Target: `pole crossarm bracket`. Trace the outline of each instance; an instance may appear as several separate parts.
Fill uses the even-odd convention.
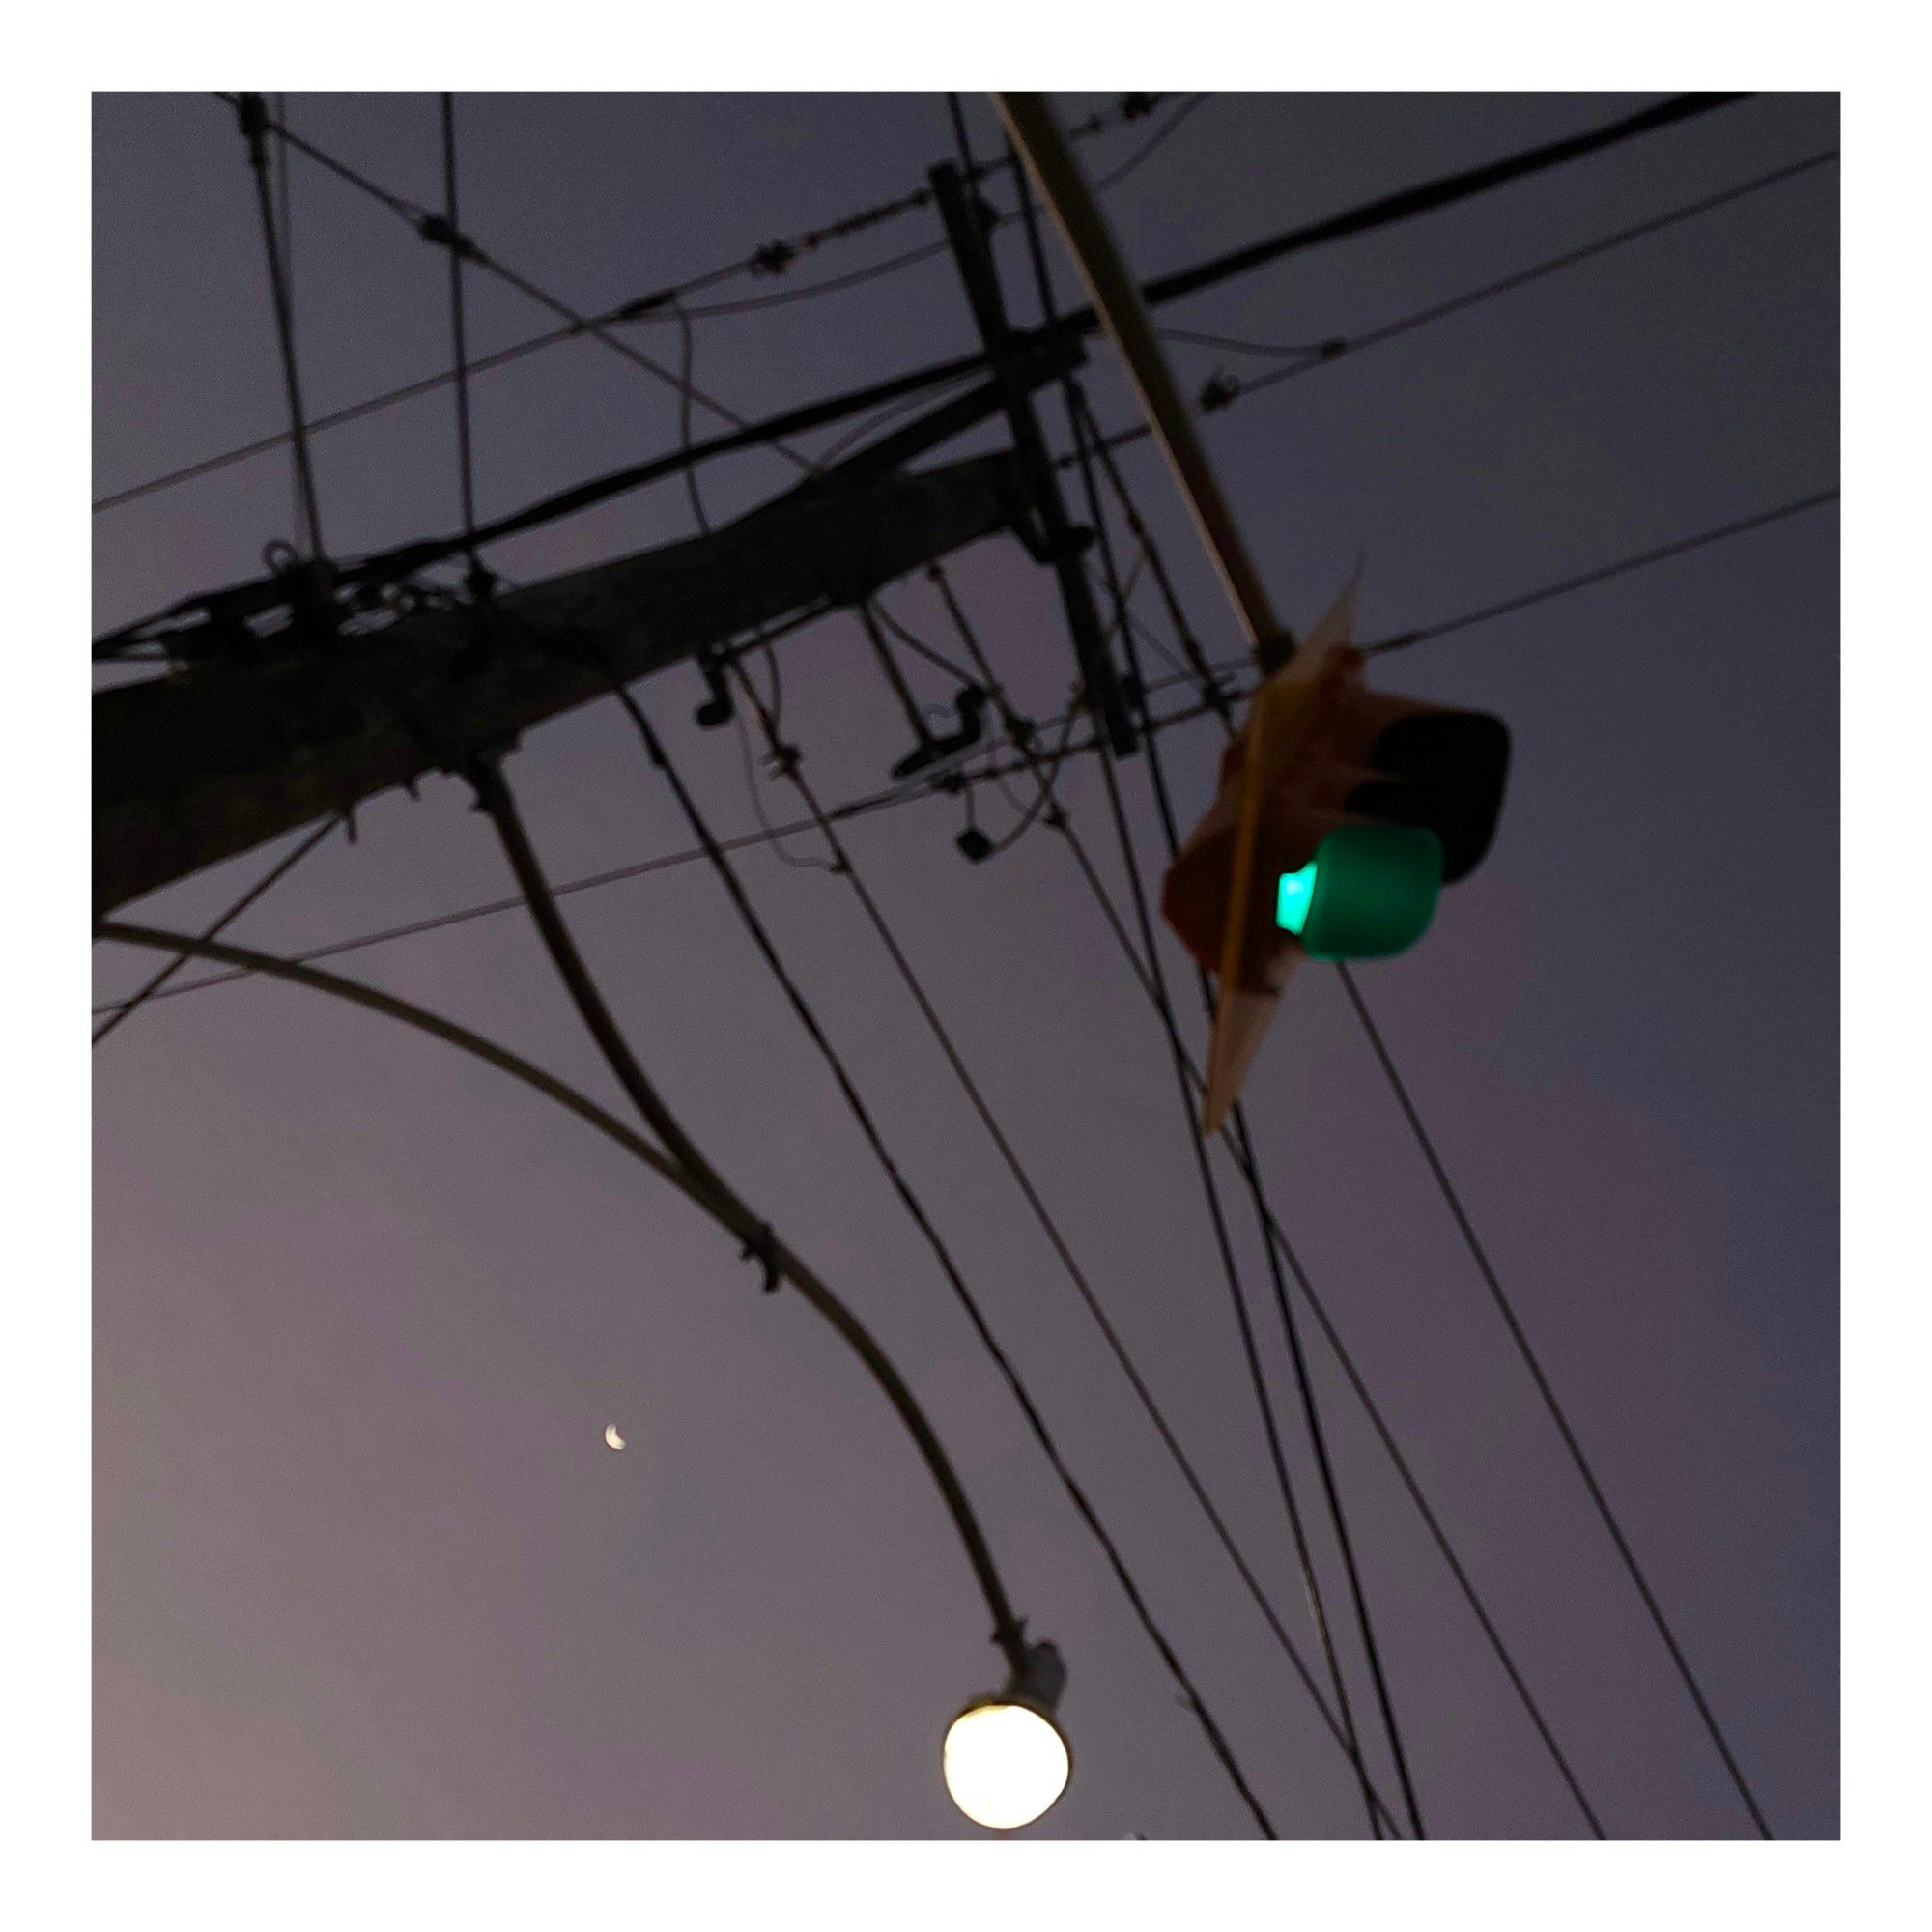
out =
[[[846,487],[799,492],[702,536],[499,594],[493,607],[424,608],[373,634],[337,637],[319,648],[230,658],[178,674],[105,690],[94,698],[94,905],[97,915],[323,816],[515,742],[524,730],[608,694],[611,674],[626,682],[663,669],[755,627],[871,592],[934,558],[1010,526],[1013,493],[1004,453],[920,471],[867,476]]]

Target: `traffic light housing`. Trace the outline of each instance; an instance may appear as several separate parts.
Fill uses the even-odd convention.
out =
[[[1195,958],[1219,978],[1220,1002],[1205,1122],[1211,1132],[1234,1098],[1275,1002],[1299,957],[1341,959],[1388,956],[1414,943],[1430,925],[1440,887],[1468,876],[1490,848],[1505,790],[1510,750],[1508,727],[1492,715],[1373,691],[1363,681],[1363,654],[1345,641],[1351,599],[1347,596],[1317,633],[1257,690],[1241,731],[1223,754],[1218,797],[1171,866],[1163,885],[1163,915]]]

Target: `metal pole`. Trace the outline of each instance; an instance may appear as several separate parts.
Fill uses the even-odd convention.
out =
[[[1174,470],[1191,513],[1264,668],[1271,670],[1293,651],[1293,638],[1280,623],[1208,458],[1150,321],[1140,289],[1127,270],[1103,215],[1041,94],[1003,93],[994,97],[1005,124],[1061,228],[1104,327],[1122,356],[1151,424]]]

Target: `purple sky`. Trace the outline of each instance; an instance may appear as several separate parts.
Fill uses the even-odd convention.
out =
[[[896,1420],[841,1345],[795,1296],[762,1297],[730,1242],[654,1179],[536,1096],[436,1044],[298,989],[235,985],[156,1004],[96,1057],[96,1831],[105,1836],[970,1836],[938,1779],[938,1740],[955,1707],[1000,1675],[950,1526]],[[1837,519],[1829,509],[1390,660],[1378,679],[1510,722],[1517,760],[1505,821],[1484,870],[1445,898],[1435,931],[1359,980],[1776,1830],[1785,1837],[1837,1832]],[[1826,169],[1283,386],[1214,417],[1208,432],[1257,554],[1289,618],[1305,627],[1362,555],[1368,635],[1466,610],[1836,482],[1837,177]],[[1331,973],[1304,972],[1249,1091],[1277,1208],[1613,1836],[1712,1836],[1745,1826],[1733,1794],[1505,1338]],[[961,1467],[1020,1607],[1065,1654],[1076,1773],[1039,1836],[1243,1836],[1251,1827],[714,881],[691,866],[567,901],[643,1061],[701,1146],[871,1324],[916,1388]],[[1151,1017],[1062,845],[1044,831],[970,867],[952,848],[957,806],[931,800],[854,825],[847,839],[1294,1635],[1316,1656],[1169,1070]],[[1356,1835],[1359,1795],[1214,1545],[841,884],[760,851],[743,875],[1286,1836]],[[465,222],[497,257],[587,309],[906,190],[951,151],[940,96],[467,96],[459,105]],[[284,421],[260,242],[232,117],[199,96],[108,96],[95,109],[97,493],[279,428]],[[1830,97],[1760,99],[1400,230],[1298,257],[1176,306],[1174,325],[1294,343],[1360,331],[1832,144]],[[1217,98],[1110,203],[1123,246],[1149,275],[1438,172],[1612,116],[1627,97],[1323,96]],[[1311,1345],[1426,1819],[1440,1836],[1569,1835],[1580,1821],[1323,1351]],[[446,360],[443,264],[377,206],[297,158],[293,269],[306,391],[319,412]],[[944,256],[844,295],[699,324],[697,374],[748,416],[973,347],[971,325]],[[331,840],[236,929],[287,951],[500,895],[501,856],[460,786],[361,813],[355,846]],[[477,485],[484,516],[653,452],[676,434],[674,398],[595,343],[567,346],[477,381]],[[255,570],[262,544],[292,533],[284,455],[96,519],[97,630]],[[535,732],[507,767],[554,878],[684,847],[677,810],[612,705]],[[601,1097],[613,1096],[525,920],[514,913],[355,955],[358,976],[503,1038]],[[329,433],[316,443],[323,519],[345,554],[453,526],[454,440],[446,395]],[[907,745],[902,721],[848,616],[781,645],[787,727],[827,797],[876,790]],[[1009,540],[962,553],[953,572],[983,640],[1024,709],[1057,710],[1072,670],[1051,582]],[[384,183],[433,204],[440,194],[432,96],[296,96],[294,125]],[[503,547],[520,580],[685,535],[691,507],[673,483]],[[733,733],[690,724],[700,687],[680,670],[643,697],[721,830],[755,824]],[[1151,451],[1122,459],[1216,655],[1239,640]],[[258,853],[139,908],[157,924],[205,923],[270,860]],[[469,284],[479,354],[546,326],[540,311],[479,277]],[[1219,736],[1210,724],[1162,741],[1187,816],[1209,797]],[[752,504],[787,479],[775,458],[706,472],[714,514]],[[932,238],[928,213],[794,270],[835,274]],[[1067,808],[1113,880],[1121,878],[1096,772],[1080,765]],[[100,948],[97,998],[133,987],[149,957]],[[1090,384],[1103,421],[1132,420],[1104,347]],[[889,598],[907,623],[944,641],[923,584]],[[1144,856],[1159,835],[1137,760],[1125,772]],[[1264,1294],[1250,1223],[1230,1196],[1250,1290]],[[1012,236],[1002,243],[1016,314],[1033,305]],[[1095,170],[1132,153],[1137,131],[1084,151]],[[1255,1306],[1286,1399],[1279,1331]]]

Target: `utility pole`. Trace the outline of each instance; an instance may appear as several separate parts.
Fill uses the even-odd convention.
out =
[[[1142,290],[1126,268],[1097,202],[1087,184],[1042,95],[1009,93],[995,96],[1005,125],[1060,226],[1094,302],[1094,312],[1123,359],[1154,434],[1169,461],[1199,531],[1207,545],[1264,671],[1274,671],[1293,650],[1293,640],[1281,625],[1199,438],[1190,411],[1176,384],[1148,314]]]
[[[94,698],[95,813],[94,899],[97,916],[213,864],[392,788],[510,746],[523,731],[609,693],[612,677],[629,683],[794,613],[859,604],[891,581],[973,541],[1011,528],[1021,501],[1005,452],[914,473],[869,470],[803,488],[706,535],[498,594],[490,604],[422,609],[370,635],[345,634],[281,650],[268,639],[180,674],[109,689]]]
[[[1016,338],[1007,313],[989,240],[990,213],[952,163],[932,168],[929,177],[970,308],[987,355],[999,375],[995,380],[1013,440],[1016,477],[1025,490],[1031,518],[1020,529],[1031,554],[1055,569],[1086,695],[1117,754],[1133,752],[1138,740],[1097,611],[1084,557],[1094,533],[1075,526],[1067,515],[1032,399],[1033,384],[1013,370],[1011,360]]]

